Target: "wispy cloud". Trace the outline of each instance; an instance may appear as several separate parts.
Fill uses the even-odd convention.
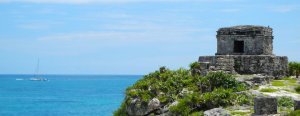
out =
[[[53,27],[57,27],[62,25],[65,23],[61,22],[49,21],[47,22],[32,22],[19,24],[18,23],[17,28],[23,29],[36,30],[46,29],[49,29]]]
[[[270,7],[269,10],[275,12],[281,13],[285,13],[290,12],[296,9],[297,7],[293,5],[286,5],[282,6]]]
[[[4,3],[19,2],[39,3],[47,3],[64,4],[90,4],[95,3],[106,4],[123,3],[130,3],[147,2],[228,2],[241,1],[239,0],[0,0],[0,3]]]

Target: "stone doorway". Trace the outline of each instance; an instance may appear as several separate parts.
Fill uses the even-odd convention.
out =
[[[234,41],[234,53],[244,53],[244,41]]]

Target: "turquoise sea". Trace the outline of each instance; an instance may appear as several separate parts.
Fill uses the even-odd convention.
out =
[[[0,116],[111,116],[113,112],[119,107],[121,103],[124,98],[124,92],[127,87],[131,85],[143,76],[136,75],[43,75],[42,77],[48,78],[50,81],[29,81],[28,79],[34,76],[31,75],[0,75]],[[16,80],[17,78],[21,78],[25,80]]]

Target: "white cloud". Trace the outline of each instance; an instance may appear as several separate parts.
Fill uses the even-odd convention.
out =
[[[0,3],[20,2],[38,3],[47,3],[64,4],[90,4],[95,3],[106,4],[123,3],[143,2],[230,2],[241,1],[239,0],[0,0]]]
[[[65,23],[61,22],[50,21],[46,22],[41,21],[39,22],[33,22],[18,24],[17,27],[23,29],[36,30],[45,29],[49,29],[53,27],[57,27],[62,25]]]
[[[296,9],[296,6],[290,5],[284,5],[286,6],[281,6],[273,7],[269,8],[271,11],[281,13],[285,13],[290,12]]]
[[[209,32],[213,32],[212,29],[208,28],[191,27],[187,25],[182,25],[166,23],[141,22],[135,21],[130,22],[121,22],[113,24],[100,25],[102,26],[100,27],[106,31],[89,31],[73,33],[62,33],[54,35],[46,36],[38,38],[38,40],[45,41],[81,41],[114,42],[118,43],[139,42],[170,42],[183,41],[191,39],[195,39],[193,34],[198,33],[205,33]],[[204,38],[197,38],[200,39],[206,39]]]

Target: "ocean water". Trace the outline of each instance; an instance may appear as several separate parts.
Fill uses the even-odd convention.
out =
[[[135,75],[120,75],[116,76],[110,75],[44,75],[43,77],[50,79],[46,82],[40,81],[32,81],[26,80],[32,77],[32,75],[0,75],[0,116],[111,116],[115,110],[119,107],[121,103],[124,98],[124,92],[127,87],[133,84],[143,76]],[[26,79],[24,80],[16,80],[17,78],[21,78]]]

